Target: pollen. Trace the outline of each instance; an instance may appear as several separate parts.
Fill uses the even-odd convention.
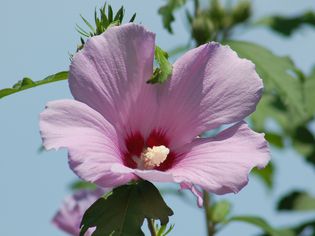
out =
[[[166,159],[170,151],[168,148],[163,145],[159,146],[154,146],[151,148],[149,147],[145,149],[142,153],[140,157],[141,161],[142,161],[143,169],[152,169],[155,167],[159,167],[161,163],[163,163]]]

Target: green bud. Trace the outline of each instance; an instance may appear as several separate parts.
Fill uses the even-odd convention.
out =
[[[192,35],[193,37],[196,41],[198,45],[200,45],[210,41],[213,37],[214,36],[215,28],[212,22],[207,16],[203,15],[199,15],[199,16],[194,19],[193,18],[192,27]]]
[[[236,5],[232,11],[232,16],[233,24],[242,23],[240,22],[245,22],[251,15],[251,4],[249,0],[242,0]]]
[[[216,27],[220,29],[223,28],[223,21],[226,15],[225,9],[224,9],[222,5],[221,5],[219,0],[212,0],[210,6],[209,10],[210,17],[213,23],[214,23]]]

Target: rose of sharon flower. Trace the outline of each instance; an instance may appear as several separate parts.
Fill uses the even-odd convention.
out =
[[[73,236],[78,236],[80,233],[80,224],[85,211],[105,192],[97,188],[97,190],[80,190],[65,199],[62,205],[59,210],[53,218],[52,222],[55,226]],[[89,236],[93,234],[94,228],[90,228],[86,233],[85,236]]]
[[[40,117],[40,128],[44,146],[48,149],[64,147],[68,149],[70,167],[79,177],[103,187],[114,187],[141,178],[149,181],[170,182],[180,183],[181,188],[188,188],[199,197],[198,202],[202,205],[202,193],[198,190],[198,186],[207,191],[218,194],[237,192],[247,184],[249,171],[254,167],[264,168],[270,159],[267,145],[262,134],[258,134],[250,129],[243,119],[253,112],[262,94],[263,84],[256,72],[254,64],[247,60],[241,59],[227,46],[223,46],[217,43],[209,43],[189,51],[174,63],[172,76],[165,83],[152,85],[145,82],[152,76],[155,44],[155,35],[139,25],[127,24],[122,26],[112,27],[102,34],[89,39],[82,50],[75,55],[70,67],[69,84],[71,92],[75,100],[64,100],[49,102]],[[217,128],[224,124],[235,124],[214,137],[206,138],[197,138],[202,132]]]

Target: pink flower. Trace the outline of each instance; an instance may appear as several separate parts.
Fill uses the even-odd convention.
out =
[[[70,196],[65,199],[63,204],[59,210],[54,217],[52,221],[55,226],[73,236],[78,236],[80,233],[80,224],[83,216],[85,212],[104,192],[99,189],[95,190],[81,190]],[[95,228],[90,228],[84,236],[91,236]]]
[[[48,103],[46,109],[40,116],[40,128],[44,146],[48,149],[64,147],[68,149],[70,167],[79,177],[103,187],[114,187],[139,178],[154,181],[179,183],[182,188],[190,188],[199,198],[199,205],[202,204],[202,197],[196,186],[213,193],[220,194],[237,192],[247,184],[249,171],[254,167],[264,168],[270,159],[267,144],[263,136],[252,131],[243,120],[247,116],[253,112],[262,94],[263,84],[256,72],[254,64],[247,60],[241,59],[227,46],[223,46],[217,43],[208,43],[186,53],[174,63],[172,76],[165,84],[153,85],[145,83],[152,76],[155,41],[155,35],[139,25],[127,24],[119,27],[112,27],[101,35],[89,39],[84,48],[74,56],[70,69],[69,84],[74,100],[61,100]],[[211,138],[197,138],[203,132],[231,123],[236,123],[231,127]]]

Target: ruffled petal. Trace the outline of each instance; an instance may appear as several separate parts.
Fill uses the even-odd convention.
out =
[[[254,64],[248,60],[239,58],[237,54],[227,46],[223,46],[217,43],[209,43],[191,50],[178,59],[173,66],[173,74],[170,80],[162,86],[160,100],[159,126],[165,130],[169,135],[174,147],[189,142],[202,132],[216,128],[223,124],[227,124],[239,122],[254,111],[257,103],[261,96],[263,88],[262,81],[256,73]]]
[[[46,149],[59,148],[67,148],[69,153],[69,163],[71,168],[78,176],[87,181],[93,182],[102,187],[112,187],[126,183],[136,176],[131,174],[122,175],[113,173],[111,170],[112,164],[123,165],[121,158],[120,148],[121,144],[115,130],[111,124],[105,120],[103,116],[88,106],[80,102],[72,100],[61,100],[48,103],[45,110],[40,114],[40,128],[43,144]]]
[[[134,24],[126,24],[126,25],[115,27],[110,27],[104,34],[90,38],[86,43],[83,49],[74,56],[70,69],[69,84],[72,93],[75,99],[88,105],[101,114],[122,133],[126,132],[130,133],[140,131],[144,137],[146,136],[152,123],[157,105],[157,100],[155,87],[145,82],[152,76],[153,70],[153,65],[155,41],[155,35],[147,30],[142,26]]]
[[[269,150],[263,134],[258,134],[251,130],[245,122],[241,122],[222,132],[216,136],[211,138],[197,138],[190,144],[179,150],[183,153],[182,158],[169,172],[173,174],[175,181],[181,183],[185,184],[181,187],[193,189],[194,185],[199,186],[205,190],[217,194],[224,194],[232,192],[236,193],[242,189],[248,182],[248,175],[252,168],[256,167],[261,168],[265,167],[268,163],[270,159]],[[200,198],[200,194],[195,194]]]

